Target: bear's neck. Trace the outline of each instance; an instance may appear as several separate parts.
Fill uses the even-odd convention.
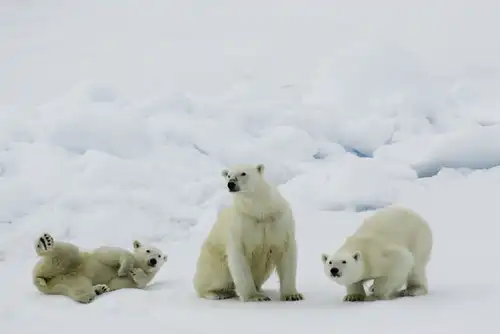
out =
[[[277,191],[267,185],[265,185],[253,192],[249,193],[235,193],[233,199],[233,205],[238,211],[259,221],[273,221],[279,217],[282,213],[283,208],[287,207],[283,203],[283,199]]]

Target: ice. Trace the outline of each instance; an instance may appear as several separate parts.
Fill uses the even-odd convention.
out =
[[[497,255],[500,187],[500,102],[500,43],[498,39],[500,2],[426,1],[411,3],[389,0],[355,2],[317,0],[193,1],[63,1],[3,1],[0,5],[0,252],[0,318],[3,333],[43,334],[69,327],[74,334],[114,330],[125,334],[141,331],[251,333],[304,332],[395,333],[449,333],[494,332],[499,293]],[[274,274],[264,287],[274,301],[260,304],[231,300],[218,302],[197,299],[191,283],[200,246],[220,209],[232,203],[220,170],[239,163],[265,164],[265,176],[290,201],[296,218],[299,257],[297,283],[306,300],[296,303],[277,302],[279,283]],[[415,209],[430,221],[436,241],[428,270],[430,292],[428,296],[365,304],[342,303],[345,290],[324,277],[320,254],[334,251],[365,217],[392,203]],[[170,258],[148,290],[121,290],[98,298],[91,305],[79,305],[65,297],[41,295],[31,283],[31,270],[37,259],[33,246],[35,238],[43,231],[87,249],[106,244],[130,248],[134,239],[160,247]]]

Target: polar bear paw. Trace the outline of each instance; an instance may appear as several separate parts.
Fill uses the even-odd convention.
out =
[[[96,295],[95,293],[80,292],[76,292],[75,294],[74,292],[73,299],[76,301],[83,304],[87,304],[92,302],[95,299]]]
[[[44,233],[37,239],[36,246],[36,250],[38,254],[42,254],[47,253],[52,251],[55,245],[55,243],[54,239],[50,234],[46,233]]]
[[[223,290],[219,291],[212,291],[206,294],[205,297],[206,298],[212,300],[222,300],[229,299],[237,297],[237,295],[235,291],[227,290]]]
[[[139,288],[143,288],[147,285],[148,281],[148,276],[143,269],[139,268],[135,268],[130,271],[130,274],[135,283],[137,284]]]
[[[35,279],[35,283],[40,286],[47,286],[47,283],[45,279],[43,278],[39,278],[41,277]]]
[[[343,299],[343,301],[350,302],[361,302],[366,300],[367,298],[367,297],[361,294],[347,294]]]
[[[101,295],[105,293],[110,292],[110,288],[105,284],[96,284],[98,285],[94,285],[93,288],[96,294],[97,295]]]
[[[294,294],[282,295],[280,299],[283,301],[297,301],[305,299],[301,293],[292,293]]]
[[[422,287],[411,287],[401,290],[398,294],[399,297],[415,297],[419,296],[424,295],[427,293],[426,289]]]
[[[258,302],[267,301],[271,301],[271,299],[266,295],[262,293],[257,293],[257,294],[250,296],[247,300],[251,302]]]

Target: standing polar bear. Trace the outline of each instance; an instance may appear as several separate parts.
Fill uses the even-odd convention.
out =
[[[323,254],[322,258],[326,275],[340,285],[346,286],[347,294],[343,301],[360,301],[383,300],[391,299],[400,296],[415,296],[427,294],[428,290],[426,274],[426,266],[430,259],[433,240],[431,230],[426,221],[416,213],[406,208],[392,206],[381,210],[367,218],[354,234],[346,239],[344,245],[334,254],[330,256]],[[371,289],[373,295],[367,296],[363,286],[363,282],[374,279]],[[399,291],[406,285],[406,289]]]
[[[269,297],[261,292],[261,287],[276,268],[280,283],[280,299],[286,301],[302,300],[303,296],[296,290],[297,250],[295,236],[295,224],[292,211],[288,203],[281,195],[277,189],[266,182],[263,176],[264,166],[260,164],[256,166],[250,165],[236,166],[230,170],[222,170],[222,176],[226,179],[228,190],[233,196],[232,206],[221,210],[207,238],[204,242],[198,259],[193,283],[199,297],[209,299],[224,299],[239,297],[241,301],[270,301]]]
[[[44,294],[63,295],[67,296],[78,302],[89,303],[94,300],[96,296],[111,291],[127,288],[144,288],[155,276],[167,259],[166,255],[156,248],[143,246],[140,242],[134,240],[134,252],[127,255],[128,251],[112,247],[102,247],[93,252],[83,252],[75,245],[66,242],[56,241],[48,232],[38,237],[35,244],[36,252],[41,258],[36,264],[33,270],[33,283],[38,290]],[[131,270],[121,277],[118,272],[121,266]]]

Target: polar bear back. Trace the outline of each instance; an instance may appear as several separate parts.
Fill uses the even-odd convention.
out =
[[[390,244],[400,246],[407,248],[413,255],[424,252],[429,253],[432,246],[432,235],[430,227],[422,217],[413,211],[405,208],[392,206],[381,210],[375,214],[365,219],[363,223],[353,235],[354,238],[368,238],[375,239],[384,244]]]

